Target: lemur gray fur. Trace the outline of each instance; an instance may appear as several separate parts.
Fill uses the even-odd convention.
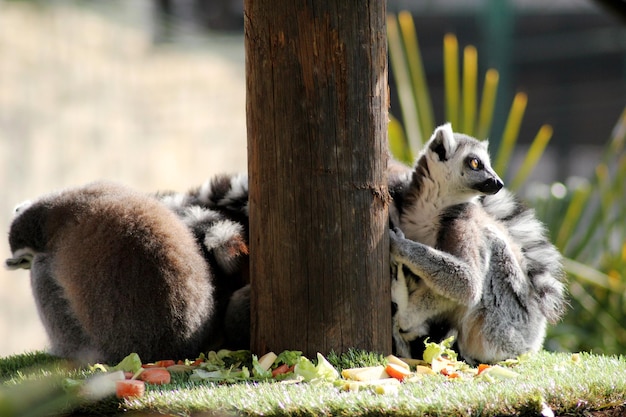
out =
[[[248,262],[248,190],[247,175],[220,175],[185,193],[159,193],[153,196],[173,212],[191,232],[193,245],[186,236],[176,241],[161,237],[153,242],[158,246],[172,245],[177,249],[196,247],[203,256],[213,288],[208,300],[214,310],[207,322],[209,327],[207,340],[193,344],[191,356],[210,347],[249,348],[250,321],[249,302],[250,294]],[[86,212],[86,202],[92,192],[72,190],[44,197],[33,204],[38,209],[32,214],[17,221],[26,210],[26,205],[19,210],[11,230],[15,243],[11,245],[16,255],[7,261],[9,268],[30,267],[37,253],[38,261],[33,275],[33,291],[43,320],[53,345],[53,351],[63,356],[108,360],[132,351],[138,351],[143,342],[155,337],[152,331],[156,327],[147,325],[141,320],[130,316],[118,318],[127,329],[138,328],[144,339],[136,338],[132,333],[122,334],[113,332],[115,324],[106,325],[111,319],[108,315],[102,319],[110,338],[121,337],[125,343],[114,353],[107,353],[108,359],[93,347],[93,342],[70,308],[70,300],[56,280],[53,255],[31,251],[41,239],[39,230],[45,222],[38,219],[53,218],[57,229],[66,230],[75,229],[75,234],[88,232],[79,229],[96,222],[85,221],[79,228],[76,224],[65,225],[61,221],[66,214],[49,216],[56,203],[81,206],[80,213],[97,213],[98,209]],[[498,194],[478,199],[484,210],[507,229],[510,236],[521,248],[525,272],[535,285],[535,289],[543,301],[541,307],[548,320],[557,320],[563,304],[562,284],[557,283],[560,271],[558,254],[546,239],[544,230],[531,211],[523,208],[512,194],[503,189]],[[405,217],[413,203],[412,172],[410,168],[391,162],[389,169],[389,186],[394,202],[391,212],[393,222],[401,227],[400,214]],[[419,335],[436,338],[448,332],[451,324],[446,320],[430,320],[416,314],[412,321],[424,320]],[[416,334],[405,332],[399,333],[398,325],[400,310],[394,313],[394,338],[398,346],[397,353],[405,353],[416,345]],[[426,307],[415,290],[422,282],[405,267],[393,274],[394,280],[404,275],[411,302]],[[149,219],[162,227],[171,223],[176,231],[181,226],[169,216],[163,214],[159,206]],[[127,190],[116,196],[127,204],[132,200],[142,207],[145,196],[127,195]],[[170,354],[163,347],[154,347],[155,359],[182,356],[175,353]],[[83,261],[86,270],[94,259],[76,256],[72,262],[78,265]],[[396,281],[394,298],[403,291]],[[193,299],[192,293],[181,300],[183,305]],[[115,247],[125,239],[112,237]],[[142,223],[131,218],[123,218],[131,221],[129,225]],[[89,307],[102,306],[97,300]],[[88,287],[93,280],[84,281]],[[108,309],[112,308],[108,302],[104,302]]]
[[[458,348],[463,358],[472,363],[479,362],[492,363],[541,348],[545,335],[546,323],[558,320],[564,309],[564,286],[560,254],[548,240],[543,225],[510,192],[501,189],[503,184],[491,167],[486,143],[462,134],[455,134],[448,123],[438,128],[424,148],[410,176],[396,167],[395,175],[390,176],[390,190],[395,203],[391,221],[400,228],[390,231],[393,272],[392,289],[394,340],[396,353],[403,356],[415,356],[412,343],[434,334],[442,338],[450,329],[458,333]]]
[[[49,337],[53,354],[82,361],[115,362],[131,352],[137,352],[143,360],[195,357],[201,351],[226,347],[238,348],[240,328],[224,329],[224,319],[231,294],[246,284],[239,271],[239,258],[247,258],[247,239],[243,225],[227,219],[228,206],[222,213],[189,204],[177,208],[168,195],[148,196],[111,183],[95,183],[54,193],[18,207],[10,228],[9,241],[13,256],[5,262],[9,269],[30,268],[33,292],[40,316]],[[219,184],[210,184],[205,194],[219,195]]]
[[[245,174],[230,175],[222,174],[212,178],[200,186],[183,193],[170,192],[157,194],[157,198],[177,214],[191,230],[202,250],[204,256],[216,274],[216,302],[218,313],[218,320],[222,325],[224,336],[224,347],[232,349],[249,349],[250,341],[250,314],[249,303],[250,298],[248,250],[249,235],[248,208],[248,180]]]

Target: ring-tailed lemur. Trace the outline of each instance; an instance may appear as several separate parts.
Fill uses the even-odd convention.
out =
[[[157,198],[178,215],[191,230],[202,250],[203,254],[215,273],[217,321],[222,326],[225,340],[223,346],[232,349],[248,349],[250,344],[250,312],[249,308],[250,296],[248,250],[249,235],[248,208],[248,180],[245,174],[230,175],[222,174],[212,178],[200,186],[183,193],[170,192],[157,194]]]
[[[210,330],[198,330],[198,334],[208,335],[203,342],[184,340],[188,326],[182,326],[173,337],[171,326],[164,330],[172,346],[183,340],[194,354],[210,347],[249,348],[249,305],[250,291],[248,272],[248,192],[246,175],[221,175],[186,193],[159,193],[155,197],[173,212],[192,233],[193,245],[183,231],[175,240],[165,236],[155,236],[136,243],[136,257],[118,254],[121,265],[106,266],[96,260],[100,257],[69,256],[73,249],[82,250],[80,241],[70,239],[60,248],[57,240],[48,242],[39,229],[48,223],[63,231],[73,230],[72,235],[86,233],[98,223],[95,216],[102,208],[99,201],[87,211],[94,186],[43,197],[34,204],[35,210],[25,217],[26,205],[18,211],[11,229],[13,257],[6,262],[10,268],[31,267],[37,254],[36,267],[31,271],[34,295],[55,352],[63,356],[85,359],[111,360],[131,351],[147,351],[141,358],[158,358],[180,356],[167,346],[152,342],[163,332],[153,332],[142,316],[152,317],[168,310],[202,312],[206,306],[194,298],[194,294],[202,293],[203,283],[176,302],[158,290],[156,300],[165,308],[153,310],[154,305],[126,305],[124,310],[133,314],[113,318],[105,312],[112,310],[111,300],[142,299],[135,290],[146,283],[120,269],[125,261],[137,267],[150,246],[179,250],[195,248],[179,260],[189,264],[199,264],[194,249],[199,247],[209,271],[213,292],[207,296],[213,312],[206,315]],[[550,319],[557,319],[563,302],[562,288],[552,282],[559,272],[558,254],[545,238],[543,229],[531,211],[522,209],[515,198],[504,190],[481,201],[484,209],[507,228],[510,235],[522,248],[525,270],[535,284],[538,294],[542,294],[544,314]],[[111,241],[113,247],[128,243],[123,234],[115,236],[105,226],[109,221],[125,228],[152,225],[157,229],[181,230],[179,223],[140,196],[112,187],[116,202],[103,218],[97,233]],[[68,270],[90,270],[97,273],[84,282],[73,280],[82,286],[83,296],[71,298],[57,281],[58,267],[55,260],[61,252]],[[411,177],[399,166],[390,166],[390,188],[397,209],[402,214],[411,206]],[[86,327],[72,310],[71,303],[86,306],[102,319],[102,327],[94,340]],[[103,277],[102,282],[115,275],[130,279],[126,293],[109,288],[99,294],[113,297],[84,298],[100,290],[97,276]],[[399,314],[408,314],[403,310],[394,313],[394,337],[401,351],[414,343],[413,334],[396,332]],[[422,300],[413,289],[421,284],[403,268],[397,276],[409,275],[406,280],[411,295],[405,307],[412,303],[425,306],[426,297]],[[74,210],[55,210],[59,204],[75,208],[87,220],[79,224],[63,222]],[[437,335],[448,330],[447,324],[437,331],[433,320],[423,320],[421,335]],[[155,263],[157,268],[165,268],[173,260],[166,257]],[[99,252],[98,239],[89,239],[92,252]],[[394,297],[407,290],[395,283]],[[116,351],[102,352],[115,339]],[[417,313],[412,322],[424,319]],[[120,218],[119,213],[135,213]],[[149,210],[142,217],[142,209]]]
[[[196,354],[201,347],[212,342],[214,326],[214,287],[208,267],[189,229],[169,210],[155,199],[116,184],[99,182],[46,195],[27,205],[19,206],[10,228],[9,241],[13,256],[5,262],[9,269],[30,269],[32,288],[37,307],[51,344],[51,353],[81,361],[118,361],[131,352],[137,352],[144,360],[155,360],[172,357],[181,358]]]
[[[554,322],[559,318],[565,305],[563,277],[560,254],[548,240],[544,228],[531,211],[523,207],[514,196],[502,188],[502,182],[491,168],[486,144],[468,136],[454,133],[448,124],[437,129],[423,150],[410,177],[401,171],[394,176],[390,187],[396,206],[395,225],[400,228],[390,232],[393,270],[392,288],[394,340],[397,353],[404,356],[412,356],[411,348],[421,353],[422,337],[435,334],[441,338],[450,328],[458,333],[458,347],[462,356],[470,362],[494,362],[539,349],[544,341],[547,321]],[[421,346],[411,346],[418,341]]]
[[[218,179],[196,191],[181,195],[161,194],[158,198],[138,193],[116,184],[96,183],[43,196],[32,203],[19,206],[10,228],[9,241],[13,256],[5,262],[9,269],[30,269],[33,295],[51,344],[51,353],[81,361],[116,362],[131,352],[137,352],[144,361],[168,358],[191,358],[205,350],[223,348],[246,348],[249,328],[241,301],[241,289],[247,282],[247,232],[245,224],[229,219],[240,214],[235,200],[220,195],[221,191],[232,188],[231,179]],[[211,198],[219,199],[213,205]]]

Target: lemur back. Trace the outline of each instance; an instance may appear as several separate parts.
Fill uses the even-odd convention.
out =
[[[214,287],[208,266],[188,228],[169,210],[155,199],[111,183],[96,183],[43,196],[29,205],[20,207],[10,229],[9,240],[13,257],[6,261],[7,267],[30,269],[33,293],[42,320],[50,339],[52,353],[77,360],[115,362],[132,352],[137,352],[143,360],[192,357],[207,346],[219,345],[221,336],[216,332],[214,297]]]
[[[545,334],[546,321],[558,320],[564,307],[564,291],[559,253],[548,241],[541,223],[508,192],[496,197],[502,183],[490,166],[486,145],[470,137],[453,133],[448,124],[437,129],[421,154],[409,181],[405,172],[396,176],[395,186],[391,188],[398,213],[396,223],[405,234],[392,232],[392,264],[396,263],[392,283],[392,300],[394,304],[394,340],[397,352],[402,355],[418,356],[422,351],[412,343],[434,333],[443,337],[446,327],[458,333],[458,348],[468,361],[493,362],[540,348]]]

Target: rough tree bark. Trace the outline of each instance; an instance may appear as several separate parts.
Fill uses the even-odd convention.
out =
[[[391,351],[390,285],[388,257],[388,215],[386,182],[388,97],[385,17],[385,0],[319,0],[305,3],[288,0],[246,0],[244,5],[247,91],[247,110],[250,205],[251,300],[252,350],[260,354],[270,350],[297,349],[314,358],[315,352],[344,351],[351,347],[383,352]]]

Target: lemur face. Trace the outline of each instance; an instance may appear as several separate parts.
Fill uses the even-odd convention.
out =
[[[432,176],[448,184],[451,192],[473,195],[489,195],[497,193],[503,186],[503,182],[491,167],[487,141],[482,142],[463,134],[453,133],[449,123],[436,129],[432,137],[427,144],[427,156],[432,163],[428,165]]]
[[[461,176],[466,178],[468,188],[475,190],[486,195],[492,195],[498,192],[503,186],[503,182],[493,170],[490,165],[489,157],[480,156],[478,153],[471,152],[465,157],[462,164],[462,171]]]

